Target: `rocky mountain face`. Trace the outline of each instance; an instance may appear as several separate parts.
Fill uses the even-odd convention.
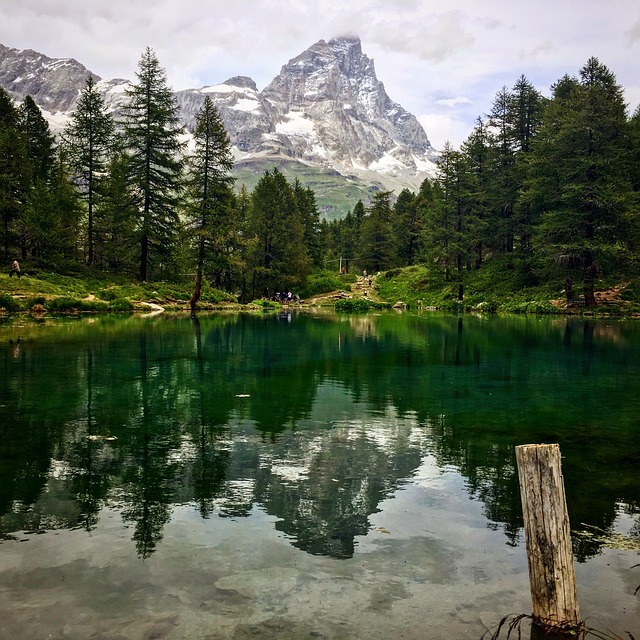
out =
[[[42,110],[52,114],[68,112],[72,110],[77,99],[79,90],[84,84],[89,71],[75,59],[53,59],[32,50],[18,50],[0,45],[0,85],[4,87],[14,99],[21,101],[29,94]],[[99,76],[93,76],[99,80]]]
[[[175,93],[183,122],[188,130],[193,126],[196,115],[207,95],[215,102],[232,142],[238,166],[259,173],[270,163],[296,163],[304,166],[306,172],[321,171],[361,184],[363,189],[378,188],[399,190],[405,187],[416,189],[427,175],[433,175],[438,154],[431,145],[424,130],[415,117],[389,98],[382,83],[376,77],[373,61],[363,54],[359,37],[345,37],[318,42],[283,66],[279,74],[260,92],[252,78],[237,76],[214,86],[179,91]],[[63,125],[72,109],[90,71],[73,59],[52,59],[31,50],[21,51],[0,45],[0,83],[18,101],[29,93],[49,118],[54,129]],[[126,99],[127,80],[100,80],[97,86],[102,91],[108,109],[117,114]]]

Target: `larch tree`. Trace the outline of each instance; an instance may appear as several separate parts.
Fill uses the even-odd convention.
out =
[[[101,202],[100,213],[95,226],[96,242],[95,265],[115,273],[125,272],[134,275],[139,268],[135,255],[135,248],[139,242],[136,229],[138,211],[135,187],[131,185],[129,178],[129,156],[121,151],[116,151],[108,163],[106,177],[101,184]]]
[[[196,279],[194,293],[190,301],[191,310],[194,311],[201,295],[203,272],[207,263],[216,280],[216,286],[221,287],[223,274],[229,270],[230,240],[233,234],[233,187],[234,178],[230,176],[234,161],[229,137],[224,127],[218,111],[211,99],[208,95],[196,117],[194,136],[195,149],[189,160],[189,173],[187,181],[188,206],[190,229],[196,250]]]
[[[399,260],[402,266],[410,266],[414,264],[420,248],[420,242],[423,232],[423,221],[420,214],[421,210],[418,206],[418,197],[408,189],[404,188],[400,193],[394,205],[394,215],[396,230],[397,247]]]
[[[101,182],[105,179],[107,166],[113,149],[114,125],[111,115],[106,112],[104,101],[96,86],[95,79],[89,74],[70,119],[63,133],[63,140],[67,150],[68,159],[72,172],[72,176],[82,198],[86,204],[87,216],[86,239],[86,261],[89,266],[94,263],[95,232],[94,223],[95,208],[99,203]]]
[[[319,269],[322,265],[322,261],[323,257],[320,239],[320,215],[318,210],[314,191],[308,187],[304,188],[297,178],[293,181],[293,190],[294,196],[304,231],[304,242],[314,267]]]
[[[0,87],[0,209],[2,216],[1,240],[4,261],[9,261],[17,247],[17,236],[15,225],[23,214],[29,185],[29,173],[26,144],[19,125],[19,115],[10,97],[4,88]]]
[[[360,232],[359,257],[359,266],[364,270],[375,272],[388,269],[396,265],[397,259],[397,243],[393,220],[393,210],[391,204],[391,191],[381,191],[374,194],[372,202],[366,210],[367,214],[363,220]]]
[[[179,126],[178,107],[173,92],[167,83],[166,74],[152,49],[147,47],[139,62],[139,68],[136,74],[137,81],[127,92],[128,101],[124,108],[125,124],[124,130],[125,144],[129,156],[130,184],[134,188],[137,202],[140,251],[139,279],[146,282],[154,259],[168,260],[174,247],[179,225],[178,207],[180,199],[182,164],[181,154],[183,147],[180,137],[183,128]]]
[[[585,307],[596,306],[595,281],[605,267],[629,261],[629,220],[631,196],[629,130],[622,90],[611,70],[592,57],[580,71],[579,78],[563,77],[553,88],[553,98],[545,110],[544,123],[534,144],[531,166],[531,198],[541,202],[542,216],[537,229],[538,246],[552,263],[564,273],[566,298],[572,298],[574,278],[582,281]]]
[[[443,151],[439,164],[435,182],[436,192],[436,201],[428,216],[425,243],[427,247],[427,258],[442,270],[446,282],[457,283],[457,300],[462,301],[464,297],[464,272],[470,267],[479,235],[478,229],[479,225],[478,210],[474,199],[477,193],[476,176],[470,167],[468,158],[463,152],[454,150],[448,142]]]
[[[292,187],[281,172],[275,167],[272,171],[266,171],[255,187],[252,193],[249,227],[253,240],[252,273],[252,294],[270,296],[275,290],[293,289],[304,284],[311,269],[311,262],[304,241],[304,228]]]
[[[48,122],[44,118],[40,109],[31,97],[27,95],[18,109],[19,113],[20,126],[24,135],[30,167],[30,174],[33,185],[39,180],[46,182],[49,178],[51,172],[54,167],[55,139],[51,132]]]

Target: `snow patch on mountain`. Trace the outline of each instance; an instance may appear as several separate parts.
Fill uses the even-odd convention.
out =
[[[382,83],[377,79],[373,61],[364,54],[358,36],[350,36],[317,42],[284,65],[277,76],[260,92],[250,77],[235,76],[219,84],[176,92],[175,96],[186,132],[193,131],[196,116],[207,96],[214,102],[232,142],[234,155],[247,163],[253,158],[299,162],[396,191],[405,187],[416,189],[425,177],[433,175],[439,154],[432,146],[424,130],[415,117],[389,98]],[[52,59],[31,50],[20,51],[0,45],[0,82],[17,101],[30,94],[44,111],[55,133],[60,131],[71,112],[90,72],[74,59]],[[93,74],[108,110],[118,119],[127,99],[126,93],[132,84],[125,79],[103,80]]]

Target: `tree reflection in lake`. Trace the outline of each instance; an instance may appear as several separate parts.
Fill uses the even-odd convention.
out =
[[[354,554],[359,537],[368,534],[372,514],[414,475],[427,455],[442,469],[455,468],[465,479],[468,493],[483,504],[489,527],[502,528],[510,545],[519,544],[522,522],[513,446],[527,442],[558,442],[561,446],[571,521],[611,530],[622,509],[638,521],[640,493],[635,477],[640,451],[637,430],[640,334],[636,323],[569,319],[381,316],[280,316],[267,317],[241,316],[114,318],[52,322],[44,326],[21,321],[3,326],[0,353],[0,534],[81,527],[93,530],[105,506],[118,508],[142,558],[156,551],[175,505],[192,504],[202,517],[248,517],[256,506],[278,518],[276,527],[297,547],[311,553],[349,559]],[[601,543],[575,539],[578,560],[597,554]]]

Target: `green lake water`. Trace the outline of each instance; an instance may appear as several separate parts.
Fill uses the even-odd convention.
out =
[[[32,319],[24,316],[0,319],[0,639],[202,639],[477,640],[507,614],[530,613],[531,605],[514,446],[523,443],[560,443],[582,616],[592,628],[640,634],[640,321],[390,314],[353,316],[284,313],[276,316],[226,315]]]

